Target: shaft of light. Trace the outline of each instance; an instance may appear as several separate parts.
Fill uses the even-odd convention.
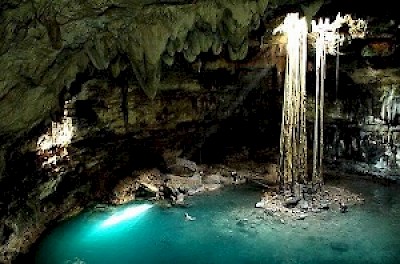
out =
[[[130,207],[127,208],[122,211],[116,212],[116,213],[112,215],[101,224],[101,227],[107,227],[118,224],[123,221],[129,220],[145,212],[154,206],[150,204],[140,204],[142,205],[137,205]]]

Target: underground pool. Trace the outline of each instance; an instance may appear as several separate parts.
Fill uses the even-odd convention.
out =
[[[248,185],[226,187],[221,190],[195,195],[188,198],[186,207],[165,207],[146,201],[137,201],[123,206],[103,209],[91,209],[60,223],[43,235],[30,254],[32,263],[47,264],[86,263],[90,264],[113,263],[179,263],[208,263],[303,263],[368,263],[391,264],[400,263],[400,185],[385,186],[363,180],[353,181],[342,180],[326,184],[343,186],[363,195],[366,203],[353,206],[345,213],[334,210],[327,210],[306,219],[283,222],[266,215],[263,210],[254,206],[260,199],[261,189],[256,186]],[[184,217],[185,213],[193,217],[195,221],[189,221]]]

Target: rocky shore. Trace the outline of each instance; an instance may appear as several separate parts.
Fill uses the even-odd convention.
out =
[[[272,191],[265,191],[259,203],[255,205],[256,207],[264,210],[266,216],[277,219],[283,223],[295,220],[303,220],[309,217],[315,216],[324,211],[335,211],[345,213],[356,205],[362,205],[365,201],[361,194],[355,193],[342,187],[327,185],[323,185],[320,191],[315,193],[311,192],[311,187],[306,185],[297,187],[301,189],[301,194],[297,196],[288,191],[282,194]]]
[[[187,197],[201,193],[216,190],[234,184],[252,183],[260,187],[261,200],[255,204],[256,208],[263,209],[265,217],[275,218],[284,223],[295,220],[303,220],[308,217],[315,216],[324,211],[335,211],[346,214],[353,206],[363,205],[365,201],[362,194],[353,192],[341,186],[336,186],[329,184],[321,185],[319,190],[315,191],[312,185],[296,185],[297,192],[288,191],[279,192],[276,183],[276,164],[265,164],[256,166],[246,163],[241,164],[242,169],[236,169],[223,165],[200,165],[188,160],[178,159],[176,163],[171,165],[171,173],[165,174],[156,169],[139,171],[134,177],[128,177],[120,181],[114,190],[110,204],[119,205],[138,199],[148,199],[165,206],[184,206]]]
[[[184,205],[186,197],[199,193],[216,190],[226,185],[237,184],[245,184],[254,172],[250,170],[237,170],[221,165],[210,166],[206,165],[198,165],[194,162],[189,160],[179,158],[169,165],[170,173],[163,173],[156,169],[141,170],[128,177],[121,179],[114,189],[110,201],[112,205],[120,205],[138,199],[148,199],[154,201],[167,201],[169,206],[178,205]]]

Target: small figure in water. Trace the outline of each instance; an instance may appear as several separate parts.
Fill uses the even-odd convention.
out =
[[[190,216],[186,211],[184,215],[185,219],[185,220],[192,221],[196,220],[196,217]]]
[[[344,213],[348,211],[348,207],[344,202],[340,202],[339,206],[341,214],[342,213]]]

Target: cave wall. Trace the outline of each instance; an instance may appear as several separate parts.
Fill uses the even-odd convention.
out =
[[[0,123],[0,146],[6,151],[16,139],[24,138],[27,133],[45,121],[49,124],[50,114],[61,110],[60,97],[61,93],[71,96],[71,85],[80,73],[87,75],[97,70],[109,70],[115,79],[127,67],[131,68],[135,79],[149,97],[155,97],[162,64],[173,64],[175,53],[182,53],[187,61],[193,62],[200,53],[211,50],[218,55],[225,45],[232,60],[243,59],[248,49],[248,34],[254,28],[259,26],[261,18],[269,4],[267,0],[253,1],[199,1],[194,4],[186,1],[176,2],[150,0],[146,1],[125,0],[115,1],[60,1],[33,0],[31,1],[2,1],[0,34],[3,40],[0,44],[0,66],[3,70],[0,74],[0,112],[2,116]],[[285,4],[285,0],[270,5]]]
[[[0,230],[2,260],[8,262],[20,253],[27,251],[30,245],[43,231],[48,223],[63,218],[68,212],[78,211],[91,201],[104,199],[110,186],[122,177],[143,166],[162,168],[166,156],[191,155],[206,144],[205,140],[220,132],[222,124],[243,130],[242,142],[261,145],[262,139],[275,142],[281,115],[280,107],[285,66],[284,38],[272,35],[272,30],[281,22],[285,12],[298,11],[311,17],[326,14],[318,12],[324,1],[245,1],[154,1],[117,0],[111,1],[7,1],[0,2],[0,67],[0,157],[1,193],[0,208],[2,223]],[[337,167],[340,158],[342,167],[358,158],[371,168],[383,156],[387,144],[379,139],[391,137],[398,144],[396,107],[387,103],[394,115],[381,115],[383,96],[395,90],[393,102],[397,101],[398,79],[398,21],[386,17],[383,23],[377,20],[369,38],[345,47],[341,60],[339,93],[335,89],[334,57],[329,61],[326,121],[328,131],[326,141],[327,160]],[[71,114],[78,129],[67,160],[61,164],[61,173],[41,170],[36,158],[36,140],[54,120],[59,119],[65,99],[73,101]],[[312,64],[309,70],[309,122],[313,118]],[[373,134],[368,139],[368,149],[362,149],[366,141],[364,134]],[[218,143],[222,136],[207,145]]]
[[[326,160],[328,164],[327,168],[335,171],[335,173],[346,172],[386,179],[397,182],[399,181],[399,157],[398,153],[399,143],[398,94],[400,77],[398,41],[399,33],[398,21],[389,16],[381,19],[369,18],[366,39],[357,40],[342,47],[343,55],[340,56],[339,79],[339,85],[336,86],[335,58],[330,58],[330,65],[328,69],[326,84],[328,88],[326,95],[327,109],[325,118],[327,131],[325,142]]]

